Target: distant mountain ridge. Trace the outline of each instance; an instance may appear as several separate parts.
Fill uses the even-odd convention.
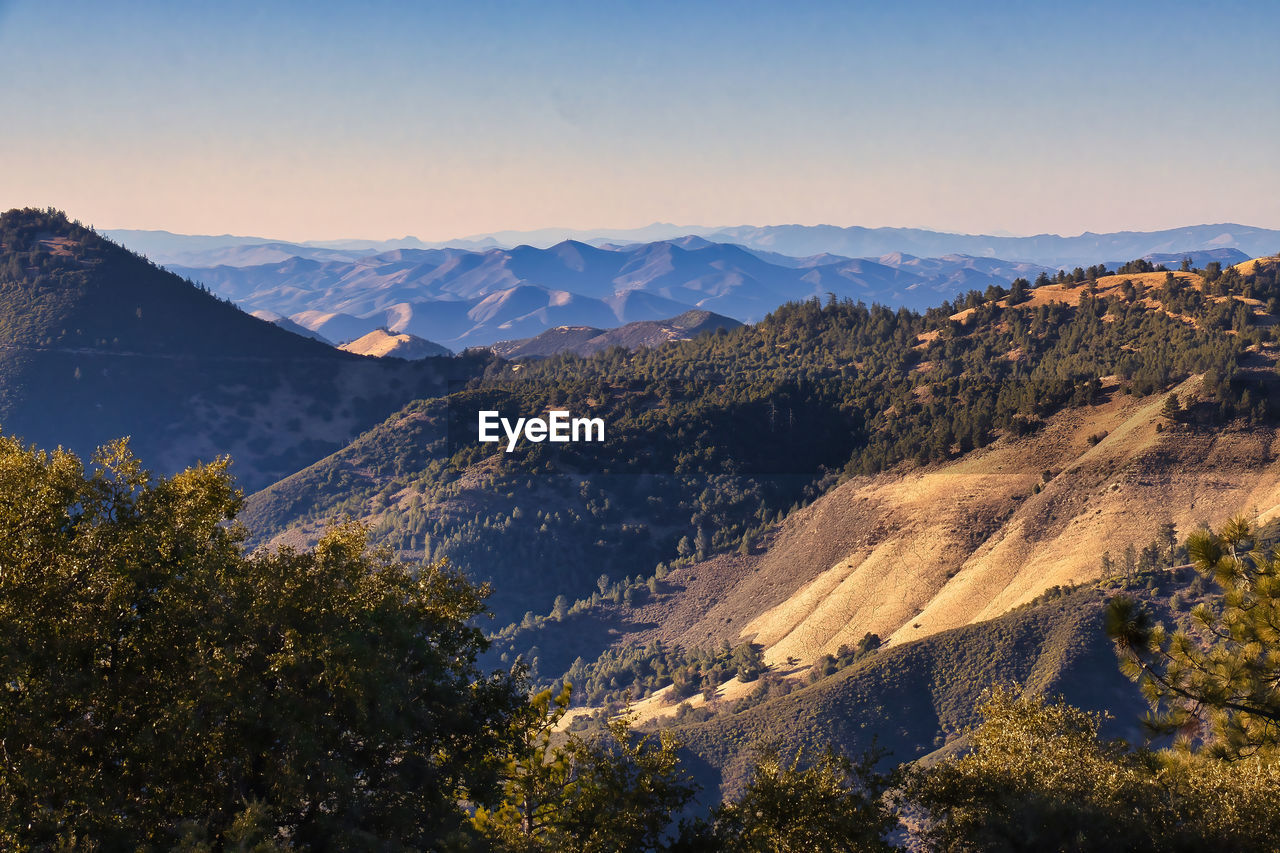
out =
[[[494,343],[489,349],[500,356],[510,359],[534,357],[546,357],[567,351],[584,357],[617,345],[632,350],[641,347],[652,347],[673,341],[688,340],[704,332],[738,327],[743,325],[735,320],[710,312],[693,310],[664,321],[638,321],[610,330],[581,326],[559,326],[532,338]]]
[[[390,240],[346,240],[291,242],[259,237],[181,235],[163,231],[109,230],[102,233],[161,264],[187,266],[250,265],[270,262],[268,253],[278,253],[271,259],[284,261],[284,255],[316,259],[339,254],[356,257],[399,249],[434,249],[457,248],[476,251],[525,245],[544,249],[565,241],[614,246],[675,240],[691,236],[713,242],[738,244],[749,249],[799,257],[832,254],[847,257],[873,257],[900,252],[926,257],[960,254],[1011,259],[1057,268],[1133,259],[1155,253],[1175,254],[1219,248],[1236,248],[1250,257],[1269,255],[1280,249],[1280,230],[1228,223],[1195,225],[1155,231],[1087,232],[1074,236],[1047,234],[1019,237],[951,233],[915,228],[809,225],[676,226],[665,222],[634,229],[580,229],[552,228],[529,231],[505,231],[428,243],[413,237]]]
[[[250,311],[271,311],[340,344],[381,327],[433,340],[455,350],[530,337],[559,326],[587,326],[604,329],[639,321],[659,321],[693,310],[709,311],[744,322],[757,321],[785,302],[833,296],[922,310],[971,289],[1006,286],[1017,277],[1033,279],[1046,267],[959,255],[928,259],[897,252],[877,259],[853,259],[831,255],[791,258],[686,236],[678,240],[639,244],[595,246],[569,240],[543,250],[530,246],[474,252],[460,249],[400,249],[351,261],[295,258],[252,266],[170,267],[175,272],[202,283]]]

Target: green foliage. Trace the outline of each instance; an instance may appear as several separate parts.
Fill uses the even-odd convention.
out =
[[[1127,851],[1271,850],[1280,827],[1280,815],[1271,804],[1280,779],[1280,764],[1255,759],[1235,764],[1199,757],[1131,752],[1125,743],[1099,738],[1100,717],[1059,702],[1050,704],[1006,690],[994,690],[981,705],[982,724],[971,733],[972,750],[962,757],[946,759],[932,767],[915,769],[903,793],[903,807],[920,810],[926,818],[917,839],[925,849],[955,851],[1070,850]]]
[[[679,765],[678,743],[669,732],[655,738],[631,735],[626,718],[607,722],[603,738],[593,742],[571,734],[562,745],[552,745],[552,732],[569,705],[568,685],[554,698],[550,690],[539,693],[514,721],[508,740],[510,753],[502,774],[503,795],[496,808],[478,807],[472,822],[478,831],[503,849],[517,851],[580,851],[584,853],[663,850],[662,838],[677,813],[690,801],[696,789]]]
[[[774,750],[765,750],[758,760],[742,797],[716,808],[711,825],[699,833],[715,849],[740,853],[798,853],[817,850],[884,851],[896,849],[884,839],[899,823],[885,795],[894,782],[894,775],[878,773],[876,768],[877,755],[866,754],[856,763],[829,749],[806,767],[798,753],[788,762]]]
[[[1153,622],[1149,613],[1128,598],[1118,597],[1109,607],[1107,627],[1128,675],[1141,684],[1152,705],[1151,725],[1158,731],[1179,733],[1187,741],[1207,741],[1215,755],[1241,756],[1280,744],[1280,573],[1280,559],[1275,548],[1263,546],[1245,519],[1236,517],[1217,532],[1198,530],[1188,538],[1187,548],[1196,571],[1222,591],[1215,604],[1195,607],[1190,628],[1170,631]]]
[[[328,532],[313,551],[243,552],[243,530],[231,523],[241,502],[222,461],[166,478],[152,478],[121,442],[102,451],[89,473],[70,452],[37,453],[0,437],[0,694],[0,837],[6,847],[73,845],[145,849],[205,838],[216,846],[256,838],[307,847],[426,846],[460,825],[459,796],[481,794],[501,723],[522,702],[509,677],[483,677],[473,664],[485,641],[469,622],[481,609],[481,593],[441,564],[414,570],[367,549],[363,529],[347,525]]]
[[[541,841],[554,832],[557,825],[571,770],[565,750],[552,748],[552,733],[569,705],[570,687],[566,684],[558,695],[546,689],[534,696],[511,720],[505,741],[506,752],[500,769],[501,799],[492,807],[478,806],[471,821],[478,831],[509,850],[536,850],[541,848]]]

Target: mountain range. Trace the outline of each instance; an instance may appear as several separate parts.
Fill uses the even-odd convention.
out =
[[[928,259],[897,253],[871,260],[822,255],[794,258],[686,236],[678,240],[641,244],[594,246],[570,240],[542,250],[528,246],[479,252],[456,249],[401,249],[350,261],[301,258],[251,266],[169,267],[250,311],[270,311],[340,344],[382,327],[423,337],[454,349],[534,336],[556,326],[613,327],[631,322],[661,320],[692,310],[710,311],[744,322],[755,321],[786,301],[835,297],[922,309],[969,290],[1008,285],[1015,277],[1033,278],[1047,269],[1035,265],[959,255]]]
[[[1049,234],[1022,237],[960,234],[923,229],[821,225],[787,225],[718,227],[686,226],[658,223],[638,229],[549,229],[497,232],[432,243],[417,239],[312,241],[298,243],[254,237],[184,235],[167,232],[118,229],[102,232],[159,264],[198,267],[271,263],[298,257],[320,260],[349,259],[400,249],[457,248],[476,251],[525,245],[547,248],[567,240],[597,245],[659,242],[689,236],[797,257],[830,254],[848,257],[872,257],[901,252],[923,257],[936,257],[954,254],[1004,258],[1058,269],[1124,261],[1153,254],[1181,255],[1190,251],[1233,247],[1249,257],[1268,255],[1280,249],[1280,231],[1230,223],[1196,225],[1148,232],[1127,231],[1065,236]]]
[[[657,223],[644,229],[582,232],[588,241],[566,239],[539,249],[542,242],[569,232],[563,229],[481,235],[448,245],[424,243],[418,239],[292,243],[249,237],[190,237],[162,232],[109,232],[147,251],[175,271],[260,316],[288,318],[285,328],[342,345],[381,328],[430,340],[455,350],[532,337],[554,327],[579,326],[606,329],[638,321],[658,321],[696,308],[752,323],[780,304],[797,299],[839,297],[923,310],[953,296],[1077,265],[1104,263],[1115,266],[1137,257],[1174,268],[1189,260],[1198,268],[1214,261],[1226,267],[1280,245],[1280,232],[1234,225],[1206,225],[1157,232],[999,237],[949,234],[918,229],[805,226],[691,228]],[[522,238],[530,241],[504,249],[503,243]]]

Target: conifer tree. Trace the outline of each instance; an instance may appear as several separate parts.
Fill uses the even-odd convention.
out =
[[[1236,757],[1280,744],[1280,558],[1275,549],[1258,544],[1249,522],[1237,516],[1216,532],[1204,530],[1193,533],[1186,544],[1194,568],[1223,591],[1215,604],[1195,607],[1190,628],[1170,630],[1153,622],[1151,615],[1129,598],[1116,597],[1107,611],[1107,629],[1121,658],[1124,672],[1141,685],[1153,708],[1148,722],[1155,731],[1180,734],[1187,740],[1205,742],[1214,754]]]

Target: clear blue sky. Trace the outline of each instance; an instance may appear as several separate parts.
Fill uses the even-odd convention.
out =
[[[54,205],[93,225],[310,239],[402,236],[441,239],[500,229],[639,226],[657,220],[699,225],[769,224],[912,225],[967,232],[1072,233],[1232,221],[1280,229],[1280,2],[991,3],[911,2],[865,3],[643,2],[292,3],[0,2],[0,206]]]

